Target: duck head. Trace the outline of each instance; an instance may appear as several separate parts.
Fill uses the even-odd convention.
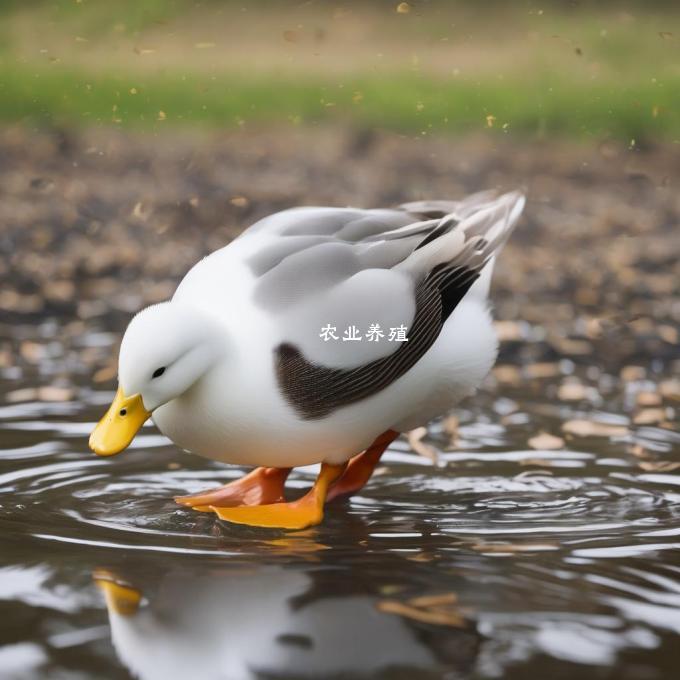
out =
[[[89,439],[89,447],[99,455],[108,456],[120,453],[130,444],[136,434],[155,409],[185,393],[216,363],[225,345],[224,332],[219,323],[203,312],[170,301],[149,307],[136,315],[129,324],[122,341],[119,358],[119,386],[112,404],[94,429]]]

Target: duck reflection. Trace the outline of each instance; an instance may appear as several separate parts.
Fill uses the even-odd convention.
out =
[[[367,592],[366,583],[353,587],[352,572],[331,568],[303,571],[298,567],[297,566],[226,567],[176,570],[159,579],[147,568],[131,575],[100,569],[94,572],[94,580],[105,595],[114,646],[119,657],[133,675],[143,680],[189,678],[238,680],[255,678],[360,677],[440,677],[443,670],[464,671],[474,662],[481,639],[471,623],[454,626],[434,626],[380,610],[380,597]]]

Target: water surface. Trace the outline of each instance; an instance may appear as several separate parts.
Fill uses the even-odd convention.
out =
[[[680,436],[673,428],[674,402],[660,398],[666,422],[635,425],[630,412],[640,393],[657,393],[668,375],[630,371],[625,380],[562,362],[513,377],[501,368],[474,399],[460,406],[457,432],[450,420],[431,423],[424,441],[438,454],[436,463],[414,452],[404,438],[394,442],[369,486],[350,501],[332,505],[322,526],[294,533],[232,526],[173,504],[172,496],[192,492],[238,476],[242,471],[198,459],[177,450],[149,424],[123,456],[99,459],[87,450],[87,436],[113,394],[111,377],[92,383],[86,360],[114,353],[115,335],[102,332],[88,336],[67,351],[59,340],[59,327],[47,325],[39,330],[40,362],[3,369],[0,433],[0,667],[4,677],[211,678],[330,677],[413,678],[674,678],[679,664],[680,600]],[[135,602],[122,612],[106,600],[105,583],[114,583]],[[292,495],[312,483],[314,468],[298,470],[290,480]],[[542,430],[565,439],[564,448],[543,448],[532,438]],[[14,329],[20,353],[30,357],[31,329]],[[577,378],[583,394],[570,394],[557,386]],[[35,391],[38,384],[57,385],[57,390]],[[590,433],[583,430],[583,422],[598,423]]]

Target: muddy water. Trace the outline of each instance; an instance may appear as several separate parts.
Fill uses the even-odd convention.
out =
[[[49,326],[41,329],[44,356],[36,357],[26,330],[4,329],[24,336],[22,352],[35,363],[33,368],[4,367],[0,389],[0,643],[0,677],[115,678],[387,677],[392,678],[671,678],[680,664],[680,475],[680,436],[668,426],[631,424],[629,406],[639,392],[656,393],[664,375],[581,376],[581,393],[556,396],[556,385],[581,369],[564,360],[531,381],[501,372],[458,411],[458,428],[449,421],[431,423],[424,441],[437,455],[436,463],[414,452],[404,438],[395,442],[370,485],[353,500],[330,507],[324,525],[297,534],[235,527],[177,506],[169,499],[237,476],[240,472],[181,453],[148,425],[126,453],[114,459],[98,459],[87,450],[87,435],[113,393],[111,380],[92,386],[81,356],[111,352],[115,334],[98,333],[86,338],[69,354],[54,340],[59,330]],[[36,392],[29,387],[69,374],[67,389]],[[290,479],[293,491],[310,485],[315,470],[303,468]],[[531,439],[542,430],[566,440],[561,449],[554,440]],[[673,409],[663,397],[661,407],[672,418]]]

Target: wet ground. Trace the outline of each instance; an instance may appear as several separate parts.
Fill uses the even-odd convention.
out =
[[[35,132],[17,128],[0,132],[0,278],[0,676],[11,678],[249,678],[253,677],[526,678],[675,678],[680,657],[680,493],[678,253],[677,157],[672,149],[629,149],[610,143],[591,145],[405,139],[374,133],[311,131],[139,137],[108,133]],[[477,396],[449,416],[394,443],[370,485],[351,501],[332,506],[323,526],[296,534],[230,526],[177,506],[169,499],[239,475],[238,471],[180,453],[149,425],[123,456],[99,460],[87,450],[87,435],[114,393],[116,343],[132,311],[168,295],[187,266],[261,215],[298,203],[380,205],[520,183],[531,191],[527,214],[500,261],[494,296],[502,341],[499,363]],[[293,489],[309,486],[315,470],[302,469],[290,479]]]

